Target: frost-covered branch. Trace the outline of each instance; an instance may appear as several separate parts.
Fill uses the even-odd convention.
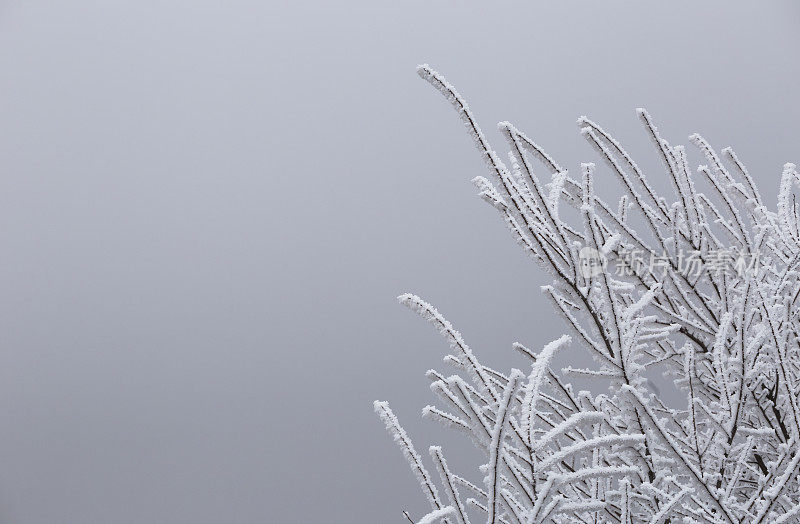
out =
[[[473,180],[481,197],[496,209],[517,242],[553,280],[541,288],[569,333],[535,350],[515,342],[514,347],[530,365],[530,371],[505,373],[484,365],[455,328],[435,308],[414,294],[400,295],[399,300],[427,320],[446,338],[452,353],[444,359],[460,372],[452,376],[430,370],[431,389],[442,404],[425,408],[422,415],[468,436],[484,459],[477,481],[452,471],[438,445],[428,450],[439,479],[435,482],[387,403],[375,402],[375,409],[407,458],[432,509],[415,522],[559,523],[800,522],[800,312],[800,208],[796,199],[800,176],[794,164],[784,164],[775,212],[767,207],[749,171],[729,146],[718,152],[699,133],[688,136],[694,150],[668,143],[644,108],[636,111],[664,169],[661,175],[671,182],[672,194],[661,194],[632,156],[603,126],[584,116],[577,122],[600,162],[582,164],[576,178],[531,138],[508,121],[498,124],[509,150],[505,158],[496,152],[465,100],[444,77],[425,64],[418,73],[451,101],[490,172]],[[555,369],[558,352],[586,351],[595,364]],[[599,178],[619,181],[619,194],[611,204],[594,188]],[[590,379],[596,391],[575,391],[570,381]],[[691,155],[703,163],[692,169]]]

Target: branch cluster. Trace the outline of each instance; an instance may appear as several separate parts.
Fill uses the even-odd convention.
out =
[[[516,342],[513,347],[530,362],[530,370],[504,373],[481,364],[460,334],[434,307],[411,293],[398,299],[433,324],[449,343],[452,352],[444,360],[457,370],[452,376],[430,370],[431,388],[443,407],[427,406],[422,414],[467,435],[486,458],[479,483],[451,471],[439,446],[429,450],[437,475],[432,476],[386,402],[376,402],[374,407],[406,455],[433,509],[418,521],[468,524],[478,518],[489,523],[727,523],[800,522],[800,405],[800,361],[797,300],[800,293],[800,220],[794,191],[800,179],[793,163],[784,165],[776,211],[768,210],[746,168],[730,147],[718,153],[698,134],[688,137],[705,162],[693,171],[684,147],[664,140],[645,109],[637,112],[675,190],[669,199],[658,194],[628,152],[599,125],[585,117],[579,118],[580,132],[598,153],[605,169],[619,181],[622,195],[613,207],[596,195],[593,185],[598,167],[587,162],[576,179],[522,131],[505,121],[498,126],[510,149],[504,161],[491,147],[466,102],[442,76],[424,64],[417,71],[452,103],[474,140],[491,174],[473,180],[482,198],[495,207],[521,247],[554,278],[542,289],[569,332],[536,352]],[[603,269],[586,271],[586,248],[604,261],[625,264],[624,254],[634,249],[663,261],[657,269],[651,266],[618,274]],[[553,369],[553,355],[569,344],[583,348],[595,359],[593,367]],[[743,271],[722,271],[709,262],[723,249],[758,258],[760,264]],[[684,402],[672,406],[653,387],[649,375],[668,377]],[[575,392],[571,381],[576,377],[600,380],[604,393]],[[694,253],[702,265],[693,275],[681,270],[687,252]]]

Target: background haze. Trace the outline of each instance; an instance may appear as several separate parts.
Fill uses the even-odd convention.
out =
[[[800,160],[797,126],[800,109],[800,12],[794,2],[561,2],[475,6],[444,2],[269,3],[250,1],[27,1],[0,2],[0,455],[0,522],[18,524],[403,522],[401,508],[419,517],[426,507],[406,463],[371,410],[373,398],[389,400],[421,451],[442,442],[454,468],[463,463],[452,454],[472,450],[418,415],[432,399],[423,371],[440,365],[447,346],[425,323],[396,304],[394,296],[410,290],[432,302],[457,326],[486,363],[500,367],[525,365],[510,353],[513,340],[537,349],[564,330],[538,292],[546,277],[521,253],[492,209],[479,201],[469,181],[485,169],[451,107],[413,72],[417,63],[430,62],[464,94],[498,151],[505,152],[493,124],[509,118],[570,169],[598,157],[578,135],[575,117],[586,113],[615,134],[643,165],[656,167],[656,157],[632,110],[647,106],[673,144],[699,130],[718,148],[733,144],[772,204],[783,162]]]

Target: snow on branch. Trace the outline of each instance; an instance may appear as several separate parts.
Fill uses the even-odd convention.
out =
[[[497,126],[509,149],[506,163],[493,148],[465,100],[443,76],[425,64],[417,72],[453,105],[489,168],[488,175],[473,178],[480,197],[495,208],[518,243],[553,280],[541,288],[569,333],[535,350],[516,342],[513,347],[531,367],[527,376],[516,368],[506,373],[484,365],[448,320],[431,305],[412,293],[401,295],[398,300],[432,324],[447,341],[452,353],[444,358],[459,371],[450,376],[431,369],[427,374],[440,405],[425,407],[423,416],[470,437],[483,464],[472,478],[452,471],[439,446],[428,449],[439,479],[434,480],[386,402],[375,402],[375,409],[407,459],[431,507],[431,512],[413,522],[486,523],[731,523],[800,522],[800,280],[800,174],[793,163],[783,165],[776,209],[767,208],[746,166],[729,146],[718,152],[697,132],[687,138],[695,148],[669,144],[645,109],[636,110],[663,166],[662,174],[647,173],[606,129],[584,115],[577,121],[598,162],[580,163],[577,179],[530,137],[507,121]],[[589,355],[595,364],[553,369],[554,355],[569,348]],[[595,190],[595,180],[617,180],[619,193],[608,203]],[[671,181],[672,194],[659,194],[651,182],[656,176]],[[589,379],[595,391],[578,391],[570,381]],[[703,163],[694,169],[690,156]]]

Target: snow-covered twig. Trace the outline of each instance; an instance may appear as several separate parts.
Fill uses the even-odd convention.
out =
[[[577,180],[535,141],[507,121],[497,127],[510,148],[507,165],[494,150],[465,100],[444,77],[425,64],[418,72],[453,104],[489,168],[489,175],[473,179],[481,197],[497,210],[519,244],[554,280],[541,288],[570,333],[535,351],[515,342],[514,348],[533,364],[527,377],[515,369],[508,374],[483,365],[453,326],[432,306],[415,295],[400,295],[399,300],[433,324],[448,341],[453,353],[444,359],[463,373],[450,376],[430,370],[431,389],[445,405],[425,407],[423,415],[469,436],[483,458],[482,474],[487,489],[451,471],[438,445],[429,449],[449,506],[445,506],[418,453],[386,403],[376,401],[375,408],[407,458],[433,510],[419,521],[467,524],[479,518],[492,523],[645,523],[686,522],[727,523],[800,522],[800,313],[800,210],[795,192],[800,186],[800,175],[793,163],[784,165],[776,212],[768,209],[745,165],[729,146],[719,155],[699,133],[689,136],[705,163],[693,170],[685,146],[668,144],[645,109],[636,110],[674,188],[672,196],[658,194],[638,163],[609,132],[586,116],[579,119],[581,131],[623,193],[609,205],[595,191],[595,179],[606,175],[592,163],[582,163]],[[596,365],[567,366],[562,374],[552,368],[554,355],[570,344],[570,351],[586,350]],[[592,378],[597,391],[575,391],[569,379]],[[651,259],[639,268],[625,257],[633,251]],[[736,263],[720,268],[720,251],[733,253]],[[686,401],[672,402],[681,393]]]

